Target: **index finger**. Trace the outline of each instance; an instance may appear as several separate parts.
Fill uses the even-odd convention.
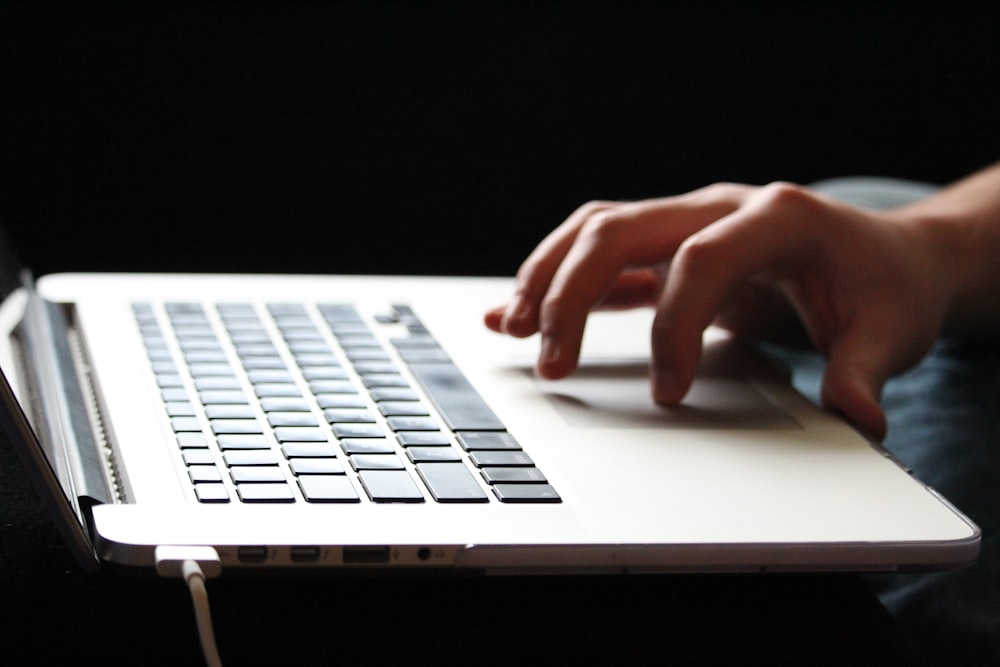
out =
[[[716,187],[677,197],[643,201],[598,212],[583,223],[553,276],[539,304],[538,327],[542,335],[542,349],[537,370],[542,377],[556,378],[568,375],[577,365],[585,322],[590,311],[598,306],[623,272],[634,268],[653,266],[671,258],[686,238],[734,209],[745,194],[745,189]]]

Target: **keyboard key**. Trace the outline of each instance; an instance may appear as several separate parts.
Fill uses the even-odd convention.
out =
[[[366,408],[368,403],[362,395],[355,393],[345,393],[341,394],[320,394],[315,397],[319,406],[324,409],[355,408]]]
[[[225,434],[263,434],[263,429],[260,423],[255,419],[214,419],[210,421],[212,430],[216,435]]]
[[[209,445],[207,437],[199,430],[191,432],[178,432],[176,436],[178,443],[181,448],[207,448]]]
[[[457,450],[451,447],[441,447],[437,446],[425,447],[409,447],[406,451],[407,456],[412,463],[455,462],[461,462],[461,456]]]
[[[280,483],[246,483],[237,485],[237,493],[242,501],[248,503],[289,503],[294,502],[295,497],[291,489],[286,482]]]
[[[163,388],[161,392],[161,397],[165,402],[176,401],[187,401],[189,397],[186,390],[182,387],[170,387],[166,388]]]
[[[491,487],[498,498],[504,503],[561,503],[561,498],[552,486],[548,484],[496,484]]]
[[[370,499],[374,502],[424,502],[424,497],[408,472],[404,470],[364,470],[358,473],[363,486]]]
[[[207,376],[203,377],[195,377],[194,382],[195,387],[198,391],[217,390],[238,390],[242,388],[242,383],[234,376]]]
[[[411,363],[410,370],[427,393],[430,400],[453,431],[472,430],[504,430],[503,424],[461,372],[454,364],[442,363]]]
[[[317,380],[309,383],[310,391],[315,394],[355,394],[359,392],[357,388],[350,380]]]
[[[221,482],[222,478],[221,474],[217,467],[213,465],[192,465],[188,467],[188,473],[191,481],[195,483],[210,482]]]
[[[333,445],[328,442],[288,442],[282,444],[282,450],[286,458],[332,457],[336,457],[336,451]]]
[[[291,458],[289,461],[290,468],[294,474],[299,475],[316,475],[314,474],[342,475],[346,473],[343,463],[339,459],[329,458]]]
[[[369,411],[364,409],[344,408],[333,408],[324,410],[324,416],[329,423],[375,423],[375,418]]]
[[[457,434],[457,438],[460,445],[467,451],[490,450],[505,450],[510,451],[521,450],[521,447],[511,434],[507,432],[464,432]]]
[[[435,419],[428,417],[391,417],[387,419],[387,423],[393,431],[440,431],[440,426]]]
[[[230,390],[210,390],[199,392],[199,398],[204,405],[223,404],[246,404],[247,400],[245,395],[242,391]]]
[[[280,427],[274,429],[274,433],[279,442],[325,442],[329,440],[327,433],[323,429],[316,427]]]
[[[273,427],[318,427],[319,423],[315,416],[309,412],[269,412],[267,415],[267,421]]]
[[[269,483],[286,482],[285,475],[281,469],[275,466],[234,466],[230,468],[230,475],[233,482],[238,484],[243,483]]]
[[[403,470],[405,467],[399,457],[394,454],[360,454],[350,456],[350,462],[352,466],[356,471],[369,470]]]
[[[380,425],[376,424],[338,423],[331,424],[334,434],[338,439],[353,438],[383,438],[387,435],[384,430]]]
[[[421,398],[414,390],[408,387],[379,387],[373,389],[369,392],[372,399],[378,402],[385,401],[417,401]]]
[[[340,444],[345,453],[349,455],[358,454],[394,454],[396,451],[396,447],[391,441],[384,438],[349,438],[341,440]]]
[[[216,440],[220,449],[225,450],[270,449],[270,443],[266,437],[261,432],[256,434],[222,434],[217,436]]]
[[[308,403],[302,396],[292,397],[276,396],[278,397],[265,397],[260,400],[261,406],[265,412],[309,412],[310,408]]]
[[[175,417],[170,420],[172,428],[175,433],[186,432],[201,432],[201,422],[195,417]]]
[[[470,454],[470,458],[477,467],[522,467],[535,465],[532,459],[523,451],[475,451]]]
[[[195,494],[200,503],[229,503],[229,495],[224,485],[220,483],[200,483],[194,485]]]
[[[416,466],[418,473],[428,487],[435,500],[442,503],[453,502],[488,502],[488,497],[476,481],[475,477],[470,472],[463,463],[422,463]]]
[[[231,376],[233,372],[231,366],[227,363],[190,363],[193,361],[188,359],[189,364],[188,369],[192,377],[198,378],[203,377]]]
[[[278,465],[278,459],[275,453],[270,450],[228,450],[223,452],[223,457],[228,467],[242,465]]]
[[[247,374],[249,381],[254,384],[265,383],[293,383],[294,379],[291,373],[285,369],[250,369]]]
[[[378,408],[382,415],[387,417],[400,416],[426,416],[430,415],[430,411],[424,403],[417,401],[386,401],[379,403]]]
[[[258,383],[253,386],[253,389],[258,398],[271,397],[301,397],[302,394],[297,385],[293,383]]]
[[[360,502],[360,498],[349,480],[343,475],[308,474],[298,478],[298,484],[303,495],[308,502]]]
[[[336,365],[321,366],[307,367],[303,369],[303,375],[307,381],[334,380],[344,380],[348,379],[348,375],[345,369]]]
[[[284,362],[279,356],[260,355],[262,356],[247,356],[242,359],[242,364],[246,370],[261,369],[287,369]],[[254,346],[254,348],[259,348],[260,344]],[[242,349],[238,349],[238,352],[243,353]]]
[[[409,387],[409,382],[406,378],[399,374],[393,373],[374,373],[361,376],[361,379],[366,388],[370,389],[380,387]]]
[[[489,484],[506,483],[546,483],[547,480],[543,473],[536,467],[485,467],[480,470],[482,476]]]
[[[250,405],[242,404],[222,404],[218,405],[211,405],[205,406],[206,415],[211,419],[251,419],[255,417],[255,413]]]
[[[409,364],[417,363],[440,362],[451,362],[449,357],[441,348],[410,348],[406,349],[399,349],[398,352],[402,360]]]
[[[441,431],[401,431],[396,433],[396,437],[399,443],[404,447],[417,446],[450,446],[451,443],[448,435]]]
[[[190,401],[172,401],[167,404],[167,414],[173,417],[192,417],[195,415],[194,406]]]
[[[215,460],[210,450],[206,449],[186,449],[182,451],[182,458],[185,464],[189,466],[198,465],[214,465]]]

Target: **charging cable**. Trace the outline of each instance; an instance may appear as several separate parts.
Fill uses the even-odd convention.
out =
[[[165,577],[182,577],[188,586],[191,594],[202,652],[208,667],[222,667],[215,639],[205,579],[218,576],[221,572],[221,561],[215,549],[211,547],[159,546],[155,549],[156,570],[159,575]]]

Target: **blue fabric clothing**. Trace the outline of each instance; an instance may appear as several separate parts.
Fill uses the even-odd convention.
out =
[[[894,614],[918,653],[934,665],[1000,665],[1000,344],[942,339],[917,366],[887,382],[882,399],[890,427],[884,445],[922,481],[938,491],[981,527],[983,535],[980,559],[970,567],[946,572],[872,575],[867,578],[885,606]],[[814,184],[817,190],[860,207],[889,209],[932,193],[936,188],[925,184],[878,178],[847,178]],[[814,352],[764,346],[764,350],[792,369],[793,383],[805,394],[818,402],[825,361]]]

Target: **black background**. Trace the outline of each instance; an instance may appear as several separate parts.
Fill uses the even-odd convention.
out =
[[[673,194],[719,180],[805,182],[846,174],[879,174],[945,183],[996,159],[1000,105],[1000,28],[987,6],[918,3],[386,2],[359,3],[7,3],[0,7],[0,214],[24,258],[38,274],[69,270],[264,271],[359,273],[510,274],[541,236],[585,200]],[[911,663],[885,612],[852,575],[688,577],[368,580],[218,581],[210,585],[223,655],[242,665],[302,661],[398,664],[414,648],[417,662],[502,664],[572,659],[583,663],[636,664],[664,660],[716,664],[763,661],[773,664]],[[198,662],[191,610],[182,584],[105,574],[86,576],[75,566],[6,447],[0,447],[0,638],[30,663]]]
[[[945,182],[995,160],[1000,113],[998,27],[988,9],[951,3],[475,2],[373,3],[84,3],[15,3],[0,10],[0,210],[25,259],[39,273],[68,270],[267,271],[358,273],[510,274],[542,235],[587,199],[642,197],[675,193],[720,180],[762,183],[777,179],[801,182],[847,174],[878,174]]]

